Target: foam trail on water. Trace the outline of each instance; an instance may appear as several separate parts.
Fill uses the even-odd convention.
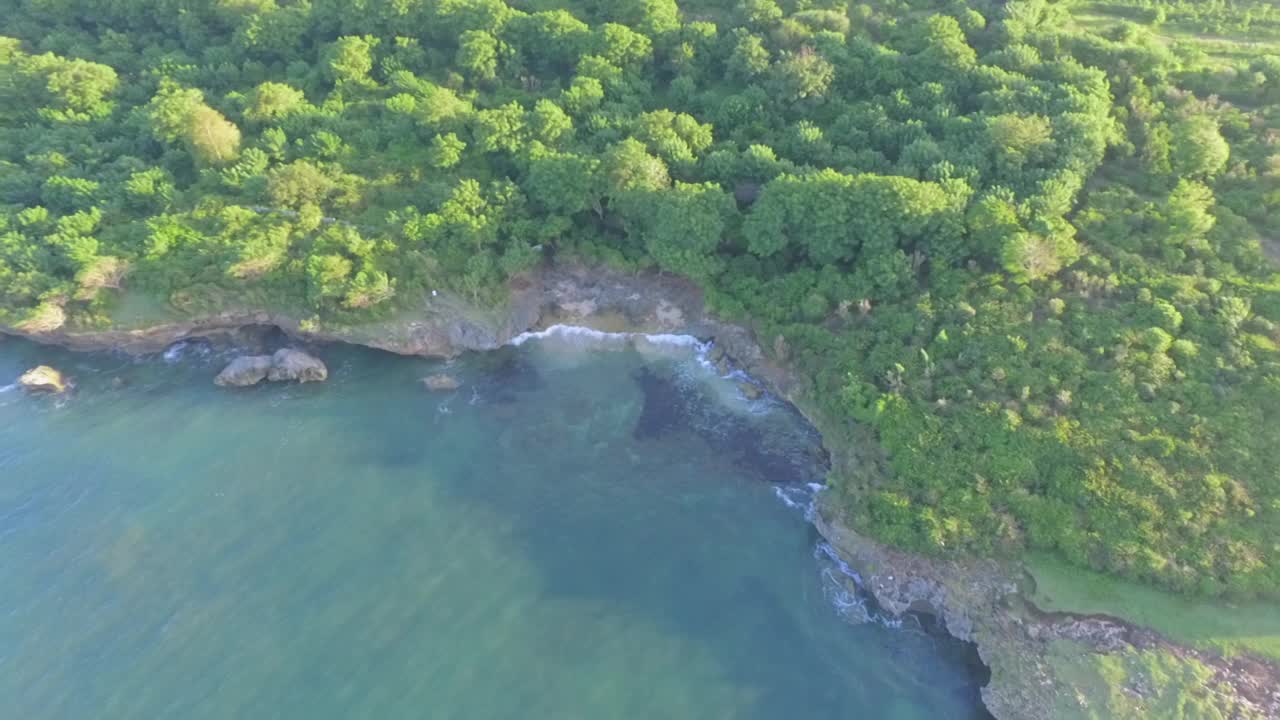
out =
[[[12,383],[7,385],[0,387],[0,393],[6,393],[15,390],[20,386],[16,383]]]

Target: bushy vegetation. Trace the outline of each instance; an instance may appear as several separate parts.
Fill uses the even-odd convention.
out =
[[[1250,33],[1273,33],[1269,4],[1177,3],[1114,3],[1105,23],[1075,24],[1066,5],[1040,0],[694,0],[55,0],[7,2],[0,60],[0,322],[32,328],[103,322],[123,287],[160,296],[179,311],[268,302],[337,323],[357,323],[420,304],[427,289],[448,289],[482,303],[500,301],[504,281],[560,253],[633,269],[654,268],[695,278],[719,313],[753,323],[770,349],[809,377],[813,401],[833,424],[868,429],[884,450],[885,474],[833,478],[857,525],[880,539],[925,552],[1053,552],[1068,562],[1195,594],[1280,597],[1280,279],[1261,249],[1280,240],[1280,57],[1215,58],[1152,33],[1157,24],[1250,22]]]

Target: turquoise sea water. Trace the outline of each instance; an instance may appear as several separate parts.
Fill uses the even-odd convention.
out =
[[[551,339],[446,364],[333,345],[316,349],[332,370],[329,383],[227,390],[209,383],[228,355],[198,345],[145,359],[70,353],[7,339],[0,343],[0,386],[38,362],[51,363],[78,380],[76,392],[62,399],[0,393],[0,718],[46,718],[496,718],[983,718],[971,649],[917,630],[867,621],[833,580],[836,570],[822,555],[799,506],[822,471],[815,435],[791,410],[769,400],[748,402],[684,348],[601,351]],[[445,369],[464,383],[456,393],[429,393],[417,379]]]

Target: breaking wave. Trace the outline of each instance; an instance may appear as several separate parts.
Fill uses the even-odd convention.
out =
[[[903,627],[903,619],[890,616],[878,609],[865,587],[861,575],[844,560],[830,543],[820,539],[814,546],[813,555],[818,568],[823,596],[843,619],[852,624],[876,623],[886,627],[898,629]],[[802,513],[807,521],[812,522],[815,518],[818,497],[825,487],[818,483],[808,483],[803,485],[774,485],[774,493],[783,504]]]
[[[700,354],[706,351],[710,344],[690,335],[680,334],[651,334],[635,332],[607,332],[579,326],[555,324],[543,330],[524,332],[511,339],[510,344],[518,347],[531,340],[557,339],[586,347],[598,347],[605,349],[632,346],[643,350],[645,346],[660,347],[689,348]]]

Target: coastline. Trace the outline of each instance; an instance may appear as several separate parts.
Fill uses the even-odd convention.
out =
[[[451,295],[423,299],[423,306],[389,319],[357,326],[321,326],[290,314],[256,309],[226,311],[197,318],[164,322],[127,329],[26,331],[0,326],[0,332],[78,351],[112,350],[133,354],[157,353],[182,340],[204,338],[234,342],[252,328],[273,327],[302,342],[337,342],[366,346],[403,355],[453,357],[466,352],[492,350],[514,342],[523,334],[565,324],[605,332],[687,335],[715,343],[737,366],[777,396],[793,404],[821,434],[836,471],[858,466],[854,444],[842,442],[805,400],[802,384],[790,369],[767,356],[749,328],[719,321],[706,311],[700,289],[684,279],[669,276],[625,274],[577,265],[554,265],[514,281],[504,307],[483,310]],[[1026,572],[1016,563],[989,559],[924,557],[897,550],[860,535],[842,520],[830,492],[822,494],[812,521],[820,533],[860,576],[861,586],[892,616],[913,612],[936,616],[951,636],[974,644],[992,676],[981,696],[995,718],[1051,718],[1078,709],[1087,718],[1094,700],[1074,675],[1073,659],[1054,655],[1066,643],[1079,650],[1076,662],[1087,663],[1087,655],[1120,656],[1134,652],[1161,652],[1211,667],[1215,684],[1235,690],[1232,706],[1251,710],[1240,717],[1280,717],[1280,697],[1267,695],[1268,688],[1280,687],[1280,670],[1265,662],[1240,663],[1172,643],[1154,632],[1108,616],[1042,612],[1031,603]],[[1124,687],[1119,690],[1140,696],[1151,689]]]

